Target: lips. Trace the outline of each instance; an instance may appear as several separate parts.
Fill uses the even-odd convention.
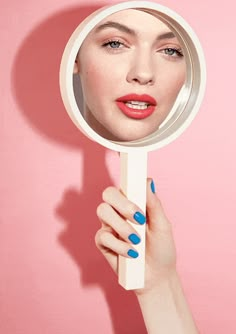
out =
[[[139,95],[137,94],[131,94],[121,97],[116,100],[116,103],[119,108],[127,117],[135,119],[144,119],[150,116],[154,111],[157,104],[156,100],[152,97],[146,94]]]

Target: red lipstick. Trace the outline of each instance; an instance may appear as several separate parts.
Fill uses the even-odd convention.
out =
[[[146,94],[139,95],[137,94],[129,94],[124,96],[117,99],[116,103],[119,108],[127,117],[135,119],[144,119],[150,116],[154,111],[157,104],[156,100],[152,97]]]

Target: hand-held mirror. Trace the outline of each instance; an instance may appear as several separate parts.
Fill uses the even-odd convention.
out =
[[[121,189],[125,195],[145,212],[146,202],[147,154],[151,151],[163,147],[178,137],[189,125],[198,111],[204,94],[206,79],[205,61],[200,43],[195,33],[185,20],[167,7],[148,1],[131,1],[105,7],[93,13],[82,22],[72,34],[65,48],[60,67],[60,86],[62,98],[66,109],[73,122],[89,138],[110,149],[120,152],[121,174]],[[120,13],[126,13],[132,9],[136,13],[147,13],[151,20],[155,19],[161,22],[173,33],[181,45],[181,52],[167,45],[161,52],[161,58],[162,64],[171,58],[171,69],[180,61],[180,53],[184,54],[186,73],[184,82],[175,101],[163,122],[156,125],[152,130],[137,138],[126,139],[115,136],[108,137],[105,133],[111,131],[110,127],[105,127],[107,119],[99,125],[107,129],[103,135],[101,131],[96,131],[95,124],[100,122],[100,115],[95,113],[91,122],[85,117],[84,109],[93,110],[93,103],[97,96],[81,103],[75,95],[73,73],[78,54],[83,53],[83,45],[87,43],[91,34],[102,21],[102,28],[110,26],[124,31],[131,36],[133,30],[124,26],[122,20],[114,25],[114,21],[108,23],[106,19]],[[155,83],[154,76],[159,76],[159,70],[153,77],[146,57],[142,64],[147,70],[143,76],[138,71],[143,58],[145,47],[138,50],[136,57],[138,65],[134,61],[130,63],[131,70],[124,85],[132,85],[135,94],[124,97],[111,104],[111,109],[114,120],[119,127],[125,118],[131,133],[133,125],[142,131],[150,119],[155,126],[154,118],[161,113],[161,103],[157,105],[149,95],[140,93],[147,88],[151,91]],[[138,289],[144,287],[145,265],[145,224],[139,225],[131,223],[141,237],[141,242],[136,246],[139,256],[135,259],[119,256],[118,272],[120,284],[126,289]],[[140,48],[140,44],[122,44],[118,39],[104,43],[112,54],[112,59],[118,55],[127,56],[129,61],[134,56],[132,52]],[[155,52],[155,59],[150,60],[150,64],[157,70],[157,57]],[[81,74],[82,86],[90,79]],[[101,47],[91,60],[99,58]],[[117,66],[110,67],[110,73],[114,72]],[[157,84],[156,91],[161,90],[161,84]],[[168,81],[174,80],[174,71]],[[96,65],[91,73],[96,73]],[[99,87],[103,82],[96,82]],[[169,72],[163,76],[163,81]]]

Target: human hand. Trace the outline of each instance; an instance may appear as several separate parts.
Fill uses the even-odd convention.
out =
[[[102,226],[96,233],[95,240],[97,246],[113,269],[117,274],[118,268],[118,254],[129,258],[135,256],[135,246],[138,242],[138,234],[131,224],[126,221],[128,220],[134,224],[140,224],[137,220],[137,212],[138,214],[138,220],[144,213],[135,204],[131,202],[115,187],[108,187],[103,193],[103,202],[97,207],[97,214]],[[146,255],[145,278],[145,288],[134,291],[138,295],[154,290],[160,282],[169,278],[176,270],[176,257],[175,246],[173,238],[171,225],[164,212],[160,201],[155,193],[153,180],[148,178],[147,183],[146,223]]]

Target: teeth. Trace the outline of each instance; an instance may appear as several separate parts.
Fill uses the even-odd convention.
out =
[[[143,110],[148,108],[149,104],[147,102],[137,101],[128,101],[125,103],[129,108]]]
[[[143,106],[148,105],[148,102],[138,101],[128,101],[126,102],[131,104],[138,105],[142,105],[140,106],[145,105]]]

